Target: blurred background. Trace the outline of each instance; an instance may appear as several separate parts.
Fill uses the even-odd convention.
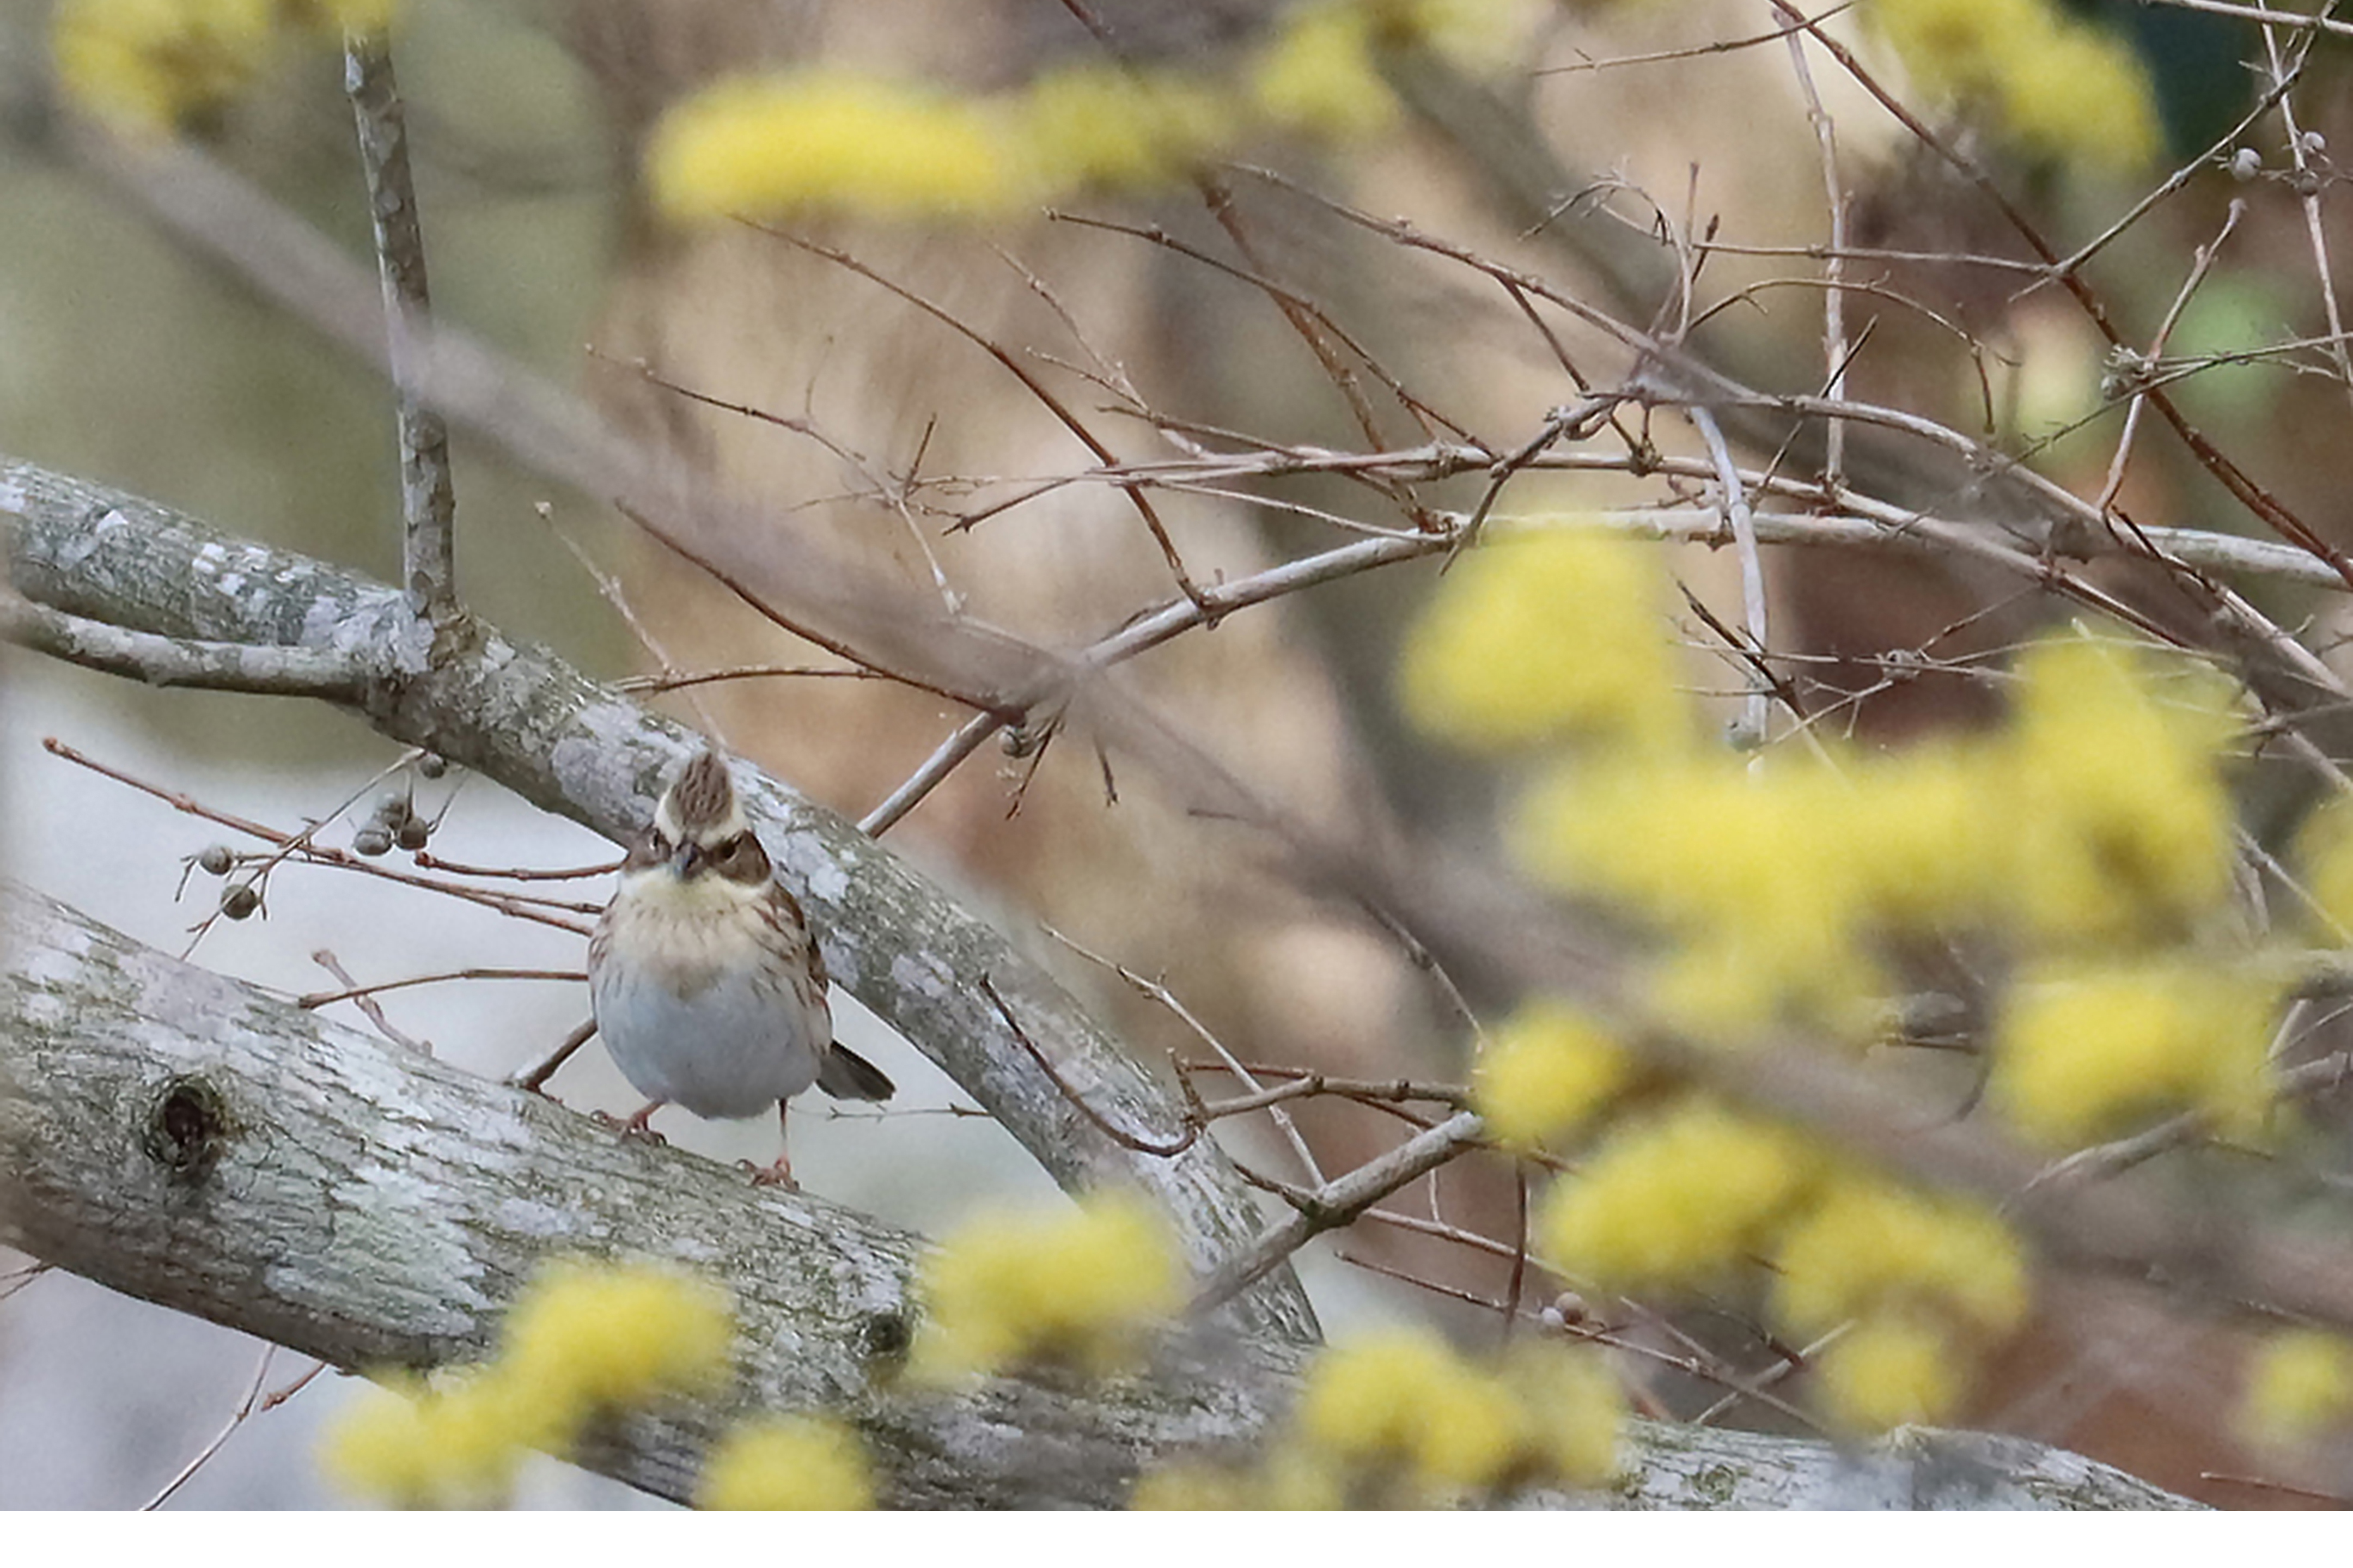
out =
[[[1391,109],[1361,129],[1268,128],[1232,153],[1282,175],[1220,174],[1215,206],[1185,177],[1062,204],[1116,227],[1025,216],[955,224],[816,214],[788,226],[846,251],[1018,353],[1129,460],[1224,447],[1224,430],[1296,448],[1413,447],[1457,427],[1509,450],[1590,381],[1622,380],[1625,353],[1571,321],[1546,336],[1492,279],[1347,220],[1309,190],[1529,271],[1641,328],[1692,315],[1677,279],[1706,241],[1691,342],[1729,373],[1774,392],[1823,384],[1824,172],[1807,95],[1764,4],[1454,5],[1442,50],[1390,64]],[[973,344],[862,277],[752,227],[663,222],[639,174],[662,110],[727,73],[818,62],[1001,94],[1105,48],[1062,5],[879,0],[406,0],[396,35],[438,310],[797,531],[1042,644],[1076,647],[1171,596],[1163,555],[1115,491],[1071,484],[954,532],[945,524],[1090,462],[1070,433]],[[386,393],[375,376],[165,237],[72,153],[50,67],[48,5],[4,0],[0,26],[0,451],[160,500],[227,529],[389,579],[398,562],[398,491]],[[984,752],[893,829],[891,840],[1016,931],[1153,1060],[1200,1051],[1181,1023],[1041,934],[1042,925],[1165,984],[1240,1058],[1368,1077],[1462,1078],[1472,1037],[1440,985],[1364,910],[1300,890],[1257,837],[1210,819],[1072,737],[1038,759]],[[2253,105],[2256,37],[2220,19],[2128,5],[2053,11],[2137,67],[2126,109],[2089,72],[2017,98],[1891,4],[1831,25],[2069,248],[2090,239],[2171,168],[2192,166],[2180,196],[2126,233],[2090,271],[2132,336],[2147,337],[2234,198],[2249,208],[2220,268],[2173,327],[2169,353],[2204,355],[2324,333],[2297,186],[2273,130],[2253,171],[2196,162]],[[0,707],[0,827],[10,873],[148,942],[179,952],[220,887],[185,862],[225,833],[43,752],[49,735],[149,781],[287,830],[328,814],[399,754],[356,722],[295,702],[148,690],[11,652]],[[1816,52],[1810,89],[1835,127],[1851,247],[1870,251],[1871,294],[1848,300],[1851,395],[1921,411],[2013,450],[2079,493],[2096,494],[2116,436],[2105,344],[2066,300],[1956,256],[2020,257],[2019,239],[1960,177]],[[1250,784],[1343,844],[1411,834],[1489,849],[1505,773],[1413,737],[1391,700],[1395,648],[1437,565],[1375,572],[1236,616],[1137,661],[1134,687]],[[50,1274],[0,1300],[0,1506],[129,1506],[150,1497],[228,1417],[255,1373],[254,1343]],[[829,664],[602,508],[458,438],[459,591],[479,615],[609,679],[661,668]],[[2116,1283],[2061,1283],[1981,1394],[1980,1418],[2236,1504],[2201,1474],[2253,1468],[2220,1433],[2237,1342]],[[1949,563],[1816,551],[1774,563],[1775,637],[1845,731],[1882,743],[1989,716],[1984,686],[1957,677],[1887,678],[1891,649],[1966,662],[2050,622],[2052,606]],[[322,948],[365,982],[477,964],[577,968],[579,941],[363,878],[293,868],[273,879],[267,917],[208,930],[200,961],[291,994],[334,988]],[[910,1050],[838,996],[845,1036],[907,1089],[884,1113],[798,1118],[795,1165],[811,1190],[932,1232],[982,1202],[1046,1195],[1045,1178]],[[654,699],[853,817],[890,793],[963,717],[932,697],[871,680],[786,678],[710,684]],[[362,258],[370,246],[337,54],[294,50],[189,135]],[[2343,394],[2318,349],[2209,366],[2179,395],[2212,436],[2330,537],[2347,541]],[[1193,577],[1229,579],[1356,536],[1327,514],[1398,528],[1349,479],[1240,478],[1159,500]],[[1499,1296],[1509,1263],[1403,1232],[1366,1231],[1304,1263],[1327,1329],[1398,1311],[1493,1321],[1443,1291]],[[488,1073],[510,1071],[586,1016],[577,984],[485,980],[392,993],[394,1026]],[[1118,0],[1091,13],[1131,59],[1216,79],[1245,76],[1295,6]],[[441,820],[432,852],[467,863],[551,867],[611,858],[596,837],[457,775],[396,781]],[[247,1426],[180,1496],[216,1508],[324,1503],[308,1447],[342,1392],[332,1377]],[[1442,420],[1377,398],[1368,430],[1280,311],[1237,270],[1302,290]],[[2143,520],[2234,529],[2219,489],[2170,444],[2136,462],[2123,499]],[[1656,499],[1655,483],[1604,472],[1522,476],[1513,510],[1587,510]],[[2316,52],[2296,98],[2318,174],[2348,116],[2341,48]],[[1308,1108],[1298,1121],[1331,1170],[1387,1147],[1394,1127],[1359,1110]],[[1449,1222],[1508,1236],[1514,1192],[1502,1169],[1445,1177]],[[1872,463],[1859,443],[1855,476],[1920,507],[1981,500],[1966,478]],[[570,1105],[626,1110],[629,1096],[592,1048],[553,1086]],[[673,1139],[723,1158],[769,1158],[772,1129],[678,1122]],[[555,1507],[628,1502],[634,1495],[550,1463],[526,1496]],[[1698,600],[1738,618],[1733,563],[1692,548],[1675,564]],[[1243,1159],[1296,1180],[1267,1128],[1226,1129]],[[1419,489],[1426,505],[1469,508],[1486,484],[1481,472]],[[1725,664],[1694,655],[1694,685],[1736,691]],[[1699,450],[1679,419],[1649,432],[1671,454]],[[2289,625],[2322,611],[2272,591],[2264,606]],[[634,628],[574,551],[621,584]],[[2105,580],[2181,614],[2119,566]]]

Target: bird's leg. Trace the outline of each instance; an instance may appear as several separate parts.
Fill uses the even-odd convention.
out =
[[[624,1141],[636,1141],[666,1145],[667,1140],[649,1127],[650,1117],[668,1102],[657,1100],[649,1102],[628,1118],[617,1120],[600,1110],[593,1113],[593,1119],[603,1125],[614,1128]]]
[[[790,1191],[798,1191],[797,1184],[792,1174],[788,1149],[788,1102],[781,1100],[778,1103],[780,1139],[780,1157],[770,1166],[753,1168],[753,1182],[755,1186],[777,1185]]]

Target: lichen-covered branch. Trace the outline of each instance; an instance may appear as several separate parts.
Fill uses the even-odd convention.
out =
[[[0,885],[0,1240],[97,1281],[353,1368],[435,1364],[483,1355],[505,1305],[543,1259],[567,1252],[667,1260],[720,1279],[737,1303],[736,1378],[724,1395],[630,1421],[576,1458],[591,1468],[667,1498],[691,1497],[705,1444],[724,1424],[757,1413],[825,1409],[855,1424],[875,1458],[886,1502],[899,1506],[1116,1506],[1141,1468],[1195,1450],[1229,1451],[1269,1436],[1288,1405],[1303,1349],[1279,1337],[1208,1333],[1168,1347],[1145,1373],[1105,1380],[1007,1379],[954,1392],[909,1387],[897,1373],[922,1306],[909,1295],[917,1238],[820,1199],[752,1185],[719,1165],[669,1148],[624,1142],[547,1101],[402,1050],[234,981],[162,955],[16,884]],[[1606,1498],[1528,1497],[1521,1501],[1662,1506],[2151,1507],[2180,1501],[2106,1467],[2016,1438],[1906,1432],[1869,1449],[1642,1422],[1621,1450],[1626,1472]]]
[[[0,524],[7,530],[8,572],[18,594],[55,610],[146,634],[380,658],[376,675],[353,702],[385,734],[477,770],[530,800],[621,841],[642,828],[666,780],[701,738],[585,677],[545,650],[517,645],[459,611],[427,627],[409,616],[399,592],[311,559],[234,540],[166,507],[0,458]],[[1123,1123],[1166,1137],[1181,1125],[1182,1110],[1064,990],[1002,935],[884,847],[773,779],[739,775],[768,848],[811,908],[833,978],[940,1064],[1068,1188],[1125,1181],[1145,1189],[1169,1213],[1189,1262],[1204,1273],[1250,1245],[1261,1226],[1254,1195],[1208,1139],[1173,1159],[1152,1158],[1119,1145],[1087,1121],[1014,1038],[979,984],[987,977],[1068,1081]],[[1291,1340],[1313,1340],[1315,1320],[1293,1274],[1277,1269],[1234,1305],[1236,1326]]]
[[[233,642],[210,642],[132,631],[32,603],[0,585],[0,638],[69,663],[154,685],[319,698],[336,702],[357,702],[375,674],[374,661],[363,652],[296,647],[262,647]]]

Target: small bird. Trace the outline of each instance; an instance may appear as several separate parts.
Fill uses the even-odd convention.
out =
[[[624,1078],[651,1101],[623,1123],[625,1132],[645,1133],[653,1112],[672,1102],[705,1118],[744,1119],[775,1104],[783,1127],[788,1100],[815,1084],[835,1099],[882,1101],[895,1089],[881,1070],[833,1040],[824,963],[799,903],[775,877],[770,860],[742,812],[725,766],[716,752],[706,749],[692,759],[661,797],[651,829],[628,851],[617,889],[593,934],[586,966],[596,1027]],[[792,1186],[788,1152],[754,1179]]]

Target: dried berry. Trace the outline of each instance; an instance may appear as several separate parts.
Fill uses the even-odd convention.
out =
[[[381,824],[372,822],[354,832],[352,842],[353,849],[359,855],[371,858],[382,856],[393,848],[394,834]]]
[[[251,883],[238,882],[224,888],[220,902],[221,914],[232,921],[247,920],[260,908],[260,896]]]
[[[235,863],[234,854],[226,845],[216,843],[205,846],[196,858],[196,865],[207,874],[217,877],[225,876],[232,869]]]

